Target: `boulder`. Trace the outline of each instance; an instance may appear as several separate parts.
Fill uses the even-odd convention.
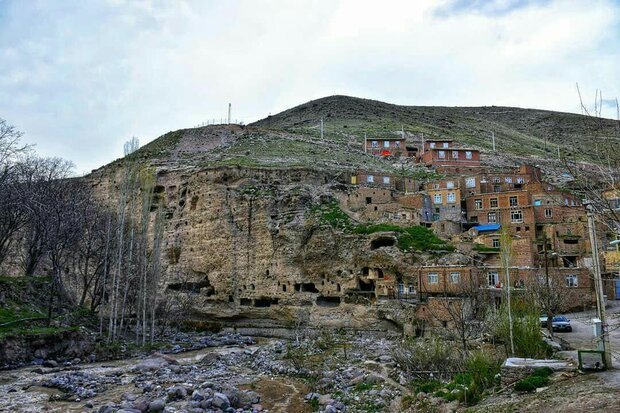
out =
[[[213,395],[212,405],[221,409],[224,410],[228,409],[230,406],[230,402],[228,398],[225,394],[217,392]]]
[[[179,400],[181,400],[187,397],[187,389],[184,387],[179,385],[175,385],[167,389],[167,396],[170,401]]]
[[[165,407],[165,403],[163,399],[155,399],[148,404],[148,410],[146,410],[150,413],[158,413],[163,411]]]

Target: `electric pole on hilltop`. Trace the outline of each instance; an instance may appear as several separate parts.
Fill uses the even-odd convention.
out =
[[[232,123],[231,122],[231,103],[229,103],[228,108],[228,124]]]
[[[497,151],[496,150],[495,137],[494,132],[491,132],[492,136],[492,142],[493,152]]]

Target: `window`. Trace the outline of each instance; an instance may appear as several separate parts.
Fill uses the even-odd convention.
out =
[[[447,202],[450,203],[455,203],[456,201],[456,197],[454,192],[449,192],[447,195]]]
[[[438,284],[438,273],[428,273],[427,275],[427,279],[429,284]]]
[[[445,151],[441,150],[438,153],[438,157],[441,159],[445,159]]]
[[[448,148],[449,146],[449,142],[443,142],[442,144],[443,148]]]
[[[460,281],[460,273],[458,272],[451,272],[450,275],[450,282],[453,284],[458,284]]]
[[[497,213],[495,212],[489,212],[488,215],[488,223],[497,223]]]
[[[509,199],[509,205],[512,206],[518,206],[518,197],[516,196],[511,196]]]
[[[396,147],[400,147],[401,146],[401,142],[399,141],[395,141],[395,145]]]
[[[432,186],[433,189],[438,189],[440,188],[440,184],[436,183],[435,182]]]
[[[498,272],[489,272],[488,275],[488,285],[494,287],[499,285],[499,276]]]
[[[505,177],[505,182],[508,183],[512,183],[512,177]]]
[[[404,284],[400,283],[398,285],[398,290],[399,294],[404,294]]]
[[[566,286],[569,287],[577,287],[578,285],[578,280],[576,275],[567,275],[566,278]]]
[[[413,284],[409,284],[408,287],[408,293],[410,294],[414,294],[415,292],[415,290]]]
[[[493,192],[501,192],[501,185],[493,185]]]
[[[440,194],[435,194],[434,197],[434,203],[437,204],[441,204],[442,202],[442,195]]]
[[[498,198],[491,198],[490,201],[490,208],[498,208]]]
[[[373,183],[374,181],[374,176],[372,175],[368,175],[367,178],[367,182],[369,183]]]
[[[474,200],[474,205],[475,209],[479,210],[483,208],[483,203],[482,199],[478,199]]]
[[[493,177],[492,182],[495,183],[499,183],[501,182],[501,178],[499,177]]]
[[[516,183],[521,184],[525,183],[524,182],[524,178],[522,177],[517,177],[516,179]]]
[[[472,158],[472,153],[471,151],[467,151],[465,152],[466,156],[466,160],[467,159],[471,160]]]
[[[447,181],[446,183],[446,187],[447,189],[451,189],[454,188],[454,182],[452,181]]]
[[[500,240],[498,238],[494,238],[493,240],[492,238],[492,248],[500,248]]]
[[[430,148],[435,148],[435,142],[430,142],[429,145]]]
[[[536,206],[541,206],[542,204],[542,200],[538,199],[539,200],[534,200],[533,205]]]
[[[548,208],[546,209],[545,210],[545,218],[551,218],[552,216],[552,209]]]
[[[389,184],[390,182],[390,177],[386,176],[384,176],[383,179],[383,183],[385,184]]]
[[[390,142],[388,141],[384,141],[383,144],[384,148],[389,148],[390,146]]]
[[[520,210],[512,210],[511,213],[511,222],[514,223],[519,223],[523,222],[523,218],[522,211]]]
[[[378,148],[379,144],[378,146],[378,141],[374,140],[372,141],[371,142],[371,147],[374,148]]]
[[[466,187],[469,188],[474,188],[476,185],[476,178],[474,177],[468,177],[470,178],[466,178],[465,183],[466,181]]]
[[[457,159],[459,158],[459,154],[458,151],[452,151],[452,157],[453,159]]]

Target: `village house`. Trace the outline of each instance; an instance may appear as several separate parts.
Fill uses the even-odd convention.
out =
[[[424,152],[420,157],[420,161],[427,166],[444,167],[449,167],[449,170],[457,173],[462,172],[466,172],[468,167],[471,168],[480,168],[480,154],[478,150],[474,149],[450,147],[451,148],[432,148],[424,151]]]
[[[459,222],[463,219],[462,208],[462,181],[458,177],[428,182],[424,187],[432,203],[432,212],[431,221],[454,221]]]
[[[384,137],[380,138],[366,138],[364,148],[366,153],[377,156],[408,156],[408,153],[406,145],[406,139],[402,137]]]
[[[418,280],[418,286],[420,298],[423,302],[429,296],[437,295],[460,296],[465,293],[473,290],[479,288],[479,284],[477,274],[477,270],[474,266],[455,265],[450,266],[425,266],[419,269],[417,276]]]
[[[513,191],[497,193],[483,193],[468,197],[466,201],[467,218],[468,222],[478,224],[500,224],[514,230],[516,232],[526,232],[533,231],[535,223],[535,217],[533,208],[531,205],[529,192],[521,190],[519,191]]]

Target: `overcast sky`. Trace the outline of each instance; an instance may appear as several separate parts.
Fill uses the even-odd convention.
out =
[[[88,172],[122,155],[123,142],[136,135],[143,144],[168,131],[196,125],[209,119],[226,117],[228,101],[233,103],[233,118],[249,122],[316,98],[334,94],[344,94],[410,105],[444,105],[453,106],[504,105],[581,112],[575,86],[578,81],[587,103],[593,104],[596,89],[601,89],[606,103],[603,115],[615,118],[615,97],[620,97],[620,1],[552,1],[506,0],[402,1],[246,1],[0,0],[0,116],[23,131],[27,142],[36,144],[39,153],[74,160],[78,173]]]

